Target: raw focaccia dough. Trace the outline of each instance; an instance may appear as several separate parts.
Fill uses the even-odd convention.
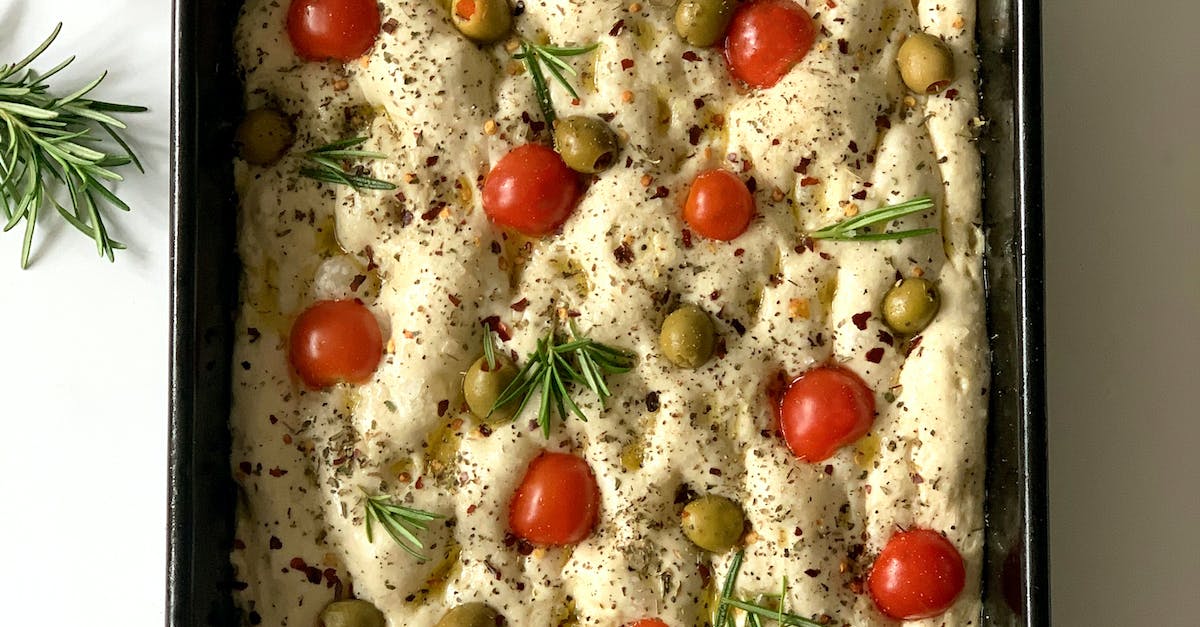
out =
[[[480,48],[459,35],[436,0],[382,0],[384,31],[368,57],[342,66],[301,62],[293,54],[283,27],[287,1],[249,0],[235,38],[251,107],[270,105],[296,117],[297,143],[291,154],[269,169],[237,164],[243,275],[232,422],[234,474],[244,490],[234,554],[241,608],[264,625],[310,626],[341,583],[386,612],[390,625],[432,625],[448,607],[467,601],[488,602],[516,626],[555,626],[570,613],[582,625],[612,625],[656,615],[672,626],[703,625],[730,555],[708,557],[681,535],[677,494],[687,489],[739,500],[755,533],[738,584],[744,596],[773,591],[788,577],[790,610],[862,626],[887,623],[853,584],[898,524],[943,531],[966,558],[968,587],[948,614],[918,624],[969,625],[979,621],[986,367],[981,266],[979,159],[969,129],[976,111],[971,1],[863,0],[803,1],[822,31],[812,52],[773,88],[747,92],[732,85],[718,49],[690,49],[672,30],[673,5],[649,1],[633,13],[625,3],[594,0],[526,0],[517,32],[561,44],[600,43],[593,55],[574,59],[581,71],[579,104],[554,85],[559,114],[605,115],[626,140],[617,166],[596,178],[561,234],[534,241],[502,235],[480,208],[479,184],[491,165],[516,144],[546,139],[528,76],[518,73],[504,44]],[[502,347],[524,359],[560,307],[579,312],[578,325],[592,338],[637,352],[636,371],[612,378],[613,397],[605,411],[582,394],[590,420],[556,424],[549,442],[523,416],[484,435],[461,404],[460,376],[480,353],[480,319],[498,315],[514,332]],[[823,464],[800,463],[772,433],[767,388],[780,372],[795,374],[828,359],[848,364],[875,390],[879,414],[872,433]],[[291,319],[316,298],[360,297],[380,317],[391,350],[369,384],[308,392],[289,373],[285,344]],[[591,464],[603,494],[597,532],[572,549],[522,551],[506,533],[507,503],[529,460],[544,448],[577,452]],[[679,207],[696,172],[720,165],[754,181],[758,217],[736,242],[684,241]],[[938,226],[942,235],[893,242],[804,244],[803,234],[841,219],[851,205],[864,210],[926,194],[937,200],[937,212],[905,219],[904,227]],[[358,133],[389,158],[372,163],[373,175],[399,183],[399,192],[359,192],[298,177],[298,152]],[[661,320],[679,302],[697,303],[716,317],[725,353],[697,371],[673,368],[657,351]],[[363,527],[362,491],[390,493],[402,502],[447,516],[423,536],[431,561],[420,564],[384,536],[368,544]],[[937,283],[942,309],[910,354],[885,331],[878,304],[896,277],[918,271]],[[959,77],[943,95],[910,97],[893,61],[905,35],[921,29],[945,38],[955,55]],[[620,263],[613,251],[625,243],[634,260]]]

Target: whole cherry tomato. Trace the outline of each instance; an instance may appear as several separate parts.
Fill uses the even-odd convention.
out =
[[[839,366],[821,366],[806,372],[789,385],[780,403],[780,426],[789,449],[802,460],[815,463],[827,459],[840,448],[857,440],[869,430],[874,421],[875,403],[872,391],[854,372]]]
[[[359,300],[334,300],[317,302],[301,313],[291,328],[289,343],[289,359],[296,372],[309,387],[319,389],[341,382],[360,384],[370,379],[382,357],[383,343],[381,331],[376,317]]]
[[[646,619],[641,619],[627,625],[626,627],[668,627],[667,623],[657,618],[644,618]]]
[[[587,462],[578,456],[565,453],[544,452],[531,462],[509,505],[509,525],[514,534],[536,544],[557,546],[577,543],[590,535],[598,520],[600,504],[599,488]]]
[[[810,50],[815,40],[816,28],[810,15],[798,4],[791,0],[752,0],[739,6],[734,14],[725,41],[726,60],[731,73],[737,79],[754,88],[771,87],[790,71]]]
[[[684,207],[683,218],[690,228],[702,236],[710,239],[729,241],[744,233],[754,215],[755,205],[753,198],[746,185],[735,174],[723,169],[712,169],[700,173],[693,181]]]
[[[563,161],[559,154],[549,147],[532,143],[517,147],[501,158],[485,179],[482,194],[483,208],[491,220],[500,225],[510,227],[526,235],[540,236],[552,233],[568,219],[578,201],[580,194],[580,186],[577,176]]]
[[[868,589],[877,608],[888,617],[899,620],[912,620],[937,616],[951,607],[965,586],[965,567],[961,556],[952,543],[939,533],[928,529],[914,529],[896,533],[887,543],[872,567],[868,577]]]
[[[362,56],[372,47],[381,28],[381,17],[375,0],[292,0],[287,17],[287,27],[289,38],[297,55],[307,60],[322,61],[329,59],[348,61]]]

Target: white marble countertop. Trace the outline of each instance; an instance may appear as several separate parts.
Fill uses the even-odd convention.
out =
[[[1200,4],[1155,0],[1138,2],[1059,0],[1046,6],[1047,273],[1051,422],[1051,532],[1054,618],[1057,625],[1194,625],[1200,613],[1200,496],[1199,413],[1187,393],[1200,374],[1200,213],[1194,188],[1200,173],[1200,48],[1192,30],[1200,18]],[[112,72],[97,97],[149,106],[152,111],[132,117],[131,138],[149,168],[118,187],[135,211],[110,219],[112,233],[130,246],[113,265],[96,258],[93,243],[48,216],[39,225],[32,268],[19,270],[20,233],[0,234],[0,529],[0,624],[142,627],[164,624],[168,306],[168,147],[170,68],[170,3],[165,0],[0,0],[0,63],[21,57],[62,20],[63,34],[44,59],[51,64],[74,53],[79,61],[56,83],[76,86],[107,68]]]

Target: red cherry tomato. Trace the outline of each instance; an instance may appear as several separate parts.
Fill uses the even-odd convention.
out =
[[[789,449],[802,460],[815,463],[827,459],[840,448],[861,438],[872,427],[875,411],[874,394],[858,375],[841,366],[821,366],[806,372],[789,385],[780,404],[780,426]]]
[[[937,616],[951,607],[965,585],[965,568],[961,556],[953,544],[939,533],[926,529],[916,529],[897,533],[888,541],[868,575],[868,588],[877,608],[888,617],[900,620],[911,620]]]
[[[291,327],[289,360],[301,378],[310,387],[318,389],[342,382],[361,384],[370,379],[382,357],[383,343],[381,330],[375,316],[358,300],[317,301],[302,313]]]
[[[755,88],[772,87],[808,53],[814,42],[816,31],[812,18],[800,5],[791,0],[752,0],[739,6],[732,18],[725,42],[726,61],[731,73],[735,78]]]
[[[567,220],[579,199],[580,188],[577,176],[563,161],[557,152],[545,146],[531,143],[517,147],[501,158],[485,178],[482,196],[483,208],[491,220],[500,225],[513,228],[526,235],[540,236],[552,233]]]
[[[647,618],[645,619],[641,619],[627,625],[626,627],[668,627],[667,623],[657,618]]]
[[[509,510],[509,524],[512,531],[518,536],[536,544],[545,545],[565,545],[577,543],[589,535],[597,523],[600,503],[599,489],[589,465],[581,458],[572,454],[544,452],[531,462],[510,503]]]
[[[381,27],[381,17],[375,0],[292,0],[287,17],[287,28],[290,40],[297,55],[307,60],[318,61],[329,59],[348,61],[362,56],[372,47]]]
[[[702,236],[710,239],[729,241],[744,233],[754,215],[755,205],[752,195],[742,180],[728,170],[715,169],[701,172],[693,181],[684,207],[683,218],[690,228]]]

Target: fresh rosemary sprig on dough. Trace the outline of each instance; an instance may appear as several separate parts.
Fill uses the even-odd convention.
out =
[[[95,241],[99,255],[114,261],[114,251],[126,248],[110,236],[104,223],[102,208],[107,206],[128,212],[131,208],[105,185],[124,179],[113,170],[131,164],[143,172],[142,165],[119,131],[127,126],[111,114],[144,112],[146,108],[84,98],[104,81],[106,72],[74,93],[61,97],[52,96],[46,81],[68,66],[75,58],[69,58],[42,75],[28,68],[56,39],[63,26],[60,22],[46,40],[30,54],[16,63],[0,66],[0,210],[3,214],[3,231],[8,231],[25,221],[21,266],[28,268],[35,229],[41,210],[52,204],[64,220]],[[121,150],[110,150],[96,130],[102,130]]]
[[[873,232],[869,230],[871,226],[885,225],[889,222],[909,215],[926,211],[934,207],[933,199],[926,196],[893,205],[886,205],[844,220],[838,223],[810,234],[813,239],[826,239],[842,241],[873,241],[894,240],[936,233],[937,228],[927,228],[890,232]]]
[[[373,524],[378,521],[391,538],[407,552],[423,562],[429,558],[422,554],[417,550],[425,547],[415,533],[427,530],[429,522],[444,517],[426,511],[394,504],[389,495],[366,495],[365,508],[366,512],[365,519],[366,532],[369,543],[374,541]]]
[[[738,599],[734,597],[736,582],[744,556],[744,550],[740,550],[732,559],[729,570],[723,584],[713,627],[727,627],[735,624],[729,607],[737,608],[747,613],[747,626],[760,627],[763,619],[776,621],[780,625],[795,627],[821,627],[819,622],[786,612],[787,578],[783,579],[778,607],[773,609],[759,604]]]
[[[577,76],[576,70],[564,59],[568,57],[583,55],[597,48],[599,43],[580,47],[559,47],[536,44],[524,39],[521,42],[521,51],[513,55],[513,58],[523,60],[532,80],[536,96],[546,123],[552,130],[556,117],[552,96],[543,70],[543,66],[559,84],[574,98],[579,98],[578,93],[565,75]]]
[[[483,342],[483,352],[489,371],[495,371],[497,363],[496,361],[495,344],[493,337],[493,332],[487,322],[482,323],[484,333]]]
[[[397,188],[394,184],[368,176],[350,174],[344,170],[341,162],[354,159],[379,159],[387,157],[383,153],[354,149],[367,141],[366,137],[355,137],[334,142],[304,153],[304,158],[316,166],[305,167],[300,170],[300,175],[323,182],[346,185],[358,189],[393,190]]]
[[[628,372],[633,366],[633,354],[608,346],[583,337],[572,320],[571,325],[571,339],[564,342],[554,328],[538,342],[536,350],[530,354],[517,376],[502,392],[493,405],[491,413],[519,398],[521,402],[514,415],[519,415],[534,394],[540,390],[541,397],[537,420],[545,437],[549,438],[552,413],[556,410],[559,417],[565,421],[569,411],[585,422],[586,417],[571,396],[570,388],[578,383],[596,395],[602,405],[612,395],[605,380],[608,375]]]

